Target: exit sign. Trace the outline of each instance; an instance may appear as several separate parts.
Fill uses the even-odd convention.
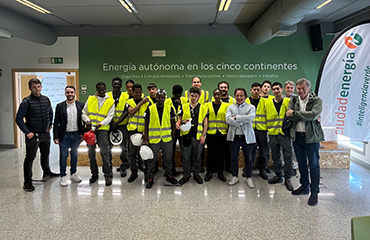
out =
[[[51,64],[63,64],[63,57],[52,57],[51,60]]]

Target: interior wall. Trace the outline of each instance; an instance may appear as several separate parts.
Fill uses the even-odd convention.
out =
[[[59,37],[57,41],[54,45],[48,46],[19,39],[14,38],[8,39],[0,39],[0,69],[3,71],[0,80],[3,91],[0,95],[0,145],[13,145],[14,143],[13,122],[14,124],[13,108],[12,69],[79,69],[78,50],[78,37]],[[55,64],[46,63],[41,64],[37,62],[40,57],[46,58],[49,57],[63,57],[63,64]]]

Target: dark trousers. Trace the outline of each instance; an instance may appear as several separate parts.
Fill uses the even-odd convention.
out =
[[[311,193],[319,193],[320,174],[319,155],[319,143],[306,143],[305,139],[305,135],[301,133],[296,133],[296,139],[293,143],[294,148],[297,159],[299,166],[299,170],[301,175],[300,182],[304,190],[311,190]],[[311,180],[311,185],[309,179],[309,173]]]
[[[227,146],[226,135],[224,135],[217,131],[217,133],[215,134],[207,134],[206,142],[207,144],[207,172],[212,173],[217,172],[221,172],[225,169],[224,168],[225,146]]]
[[[258,147],[258,156],[257,153],[257,151],[255,151],[253,156],[252,157],[253,162],[255,160],[255,167],[258,169],[264,169],[268,166],[267,165],[269,158],[269,148],[268,144],[267,131],[262,131],[254,129],[255,134],[256,138],[256,142]],[[256,158],[256,154],[258,159],[254,159]]]
[[[253,149],[256,147],[256,143],[247,144],[245,140],[245,136],[243,135],[237,135],[234,137],[234,141],[230,142],[231,162],[231,172],[234,177],[237,177],[239,174],[239,151],[241,146],[243,153],[244,157],[245,173],[247,178],[252,177],[252,171],[253,167],[252,158]]]
[[[123,135],[123,139],[121,144],[120,145],[121,152],[120,155],[121,164],[120,167],[122,170],[125,170],[129,168],[128,153],[128,143],[130,140],[128,136],[127,124],[125,125],[119,125],[116,129],[121,131]],[[111,145],[111,149],[113,147],[112,143]]]
[[[270,135],[270,142],[271,154],[273,161],[273,165],[275,173],[277,177],[282,177],[284,174],[285,180],[289,180],[293,174],[292,155],[292,149],[291,140],[289,136],[282,135],[278,134],[280,135]],[[283,160],[281,157],[281,149],[283,153]]]
[[[199,175],[201,168],[201,156],[202,150],[204,146],[204,142],[202,145],[195,137],[190,137],[190,144],[186,146],[184,146],[184,140],[182,140],[181,151],[182,149],[183,168],[184,176],[190,176],[191,171],[191,167],[193,167],[193,174],[195,175]],[[192,163],[194,164],[191,164],[191,157],[192,159]]]
[[[88,155],[90,163],[90,170],[92,175],[94,176],[98,176],[99,174],[99,172],[96,157],[96,144],[92,145],[87,145],[88,149]]]
[[[148,168],[147,173],[148,171],[148,177],[154,177],[155,171],[155,167],[160,149],[162,150],[162,162],[164,166],[162,167],[165,169],[165,173],[168,174],[172,174],[172,170],[173,168],[171,159],[172,153],[172,140],[168,142],[163,142],[162,139],[159,143],[155,144],[150,143],[150,148],[152,149],[154,156],[154,158],[148,160]]]
[[[102,159],[103,167],[103,172],[105,177],[112,177],[112,161],[111,146],[109,140],[108,133],[109,132],[105,130],[101,130],[96,132],[95,131],[98,147],[99,145],[100,150],[100,154]],[[90,162],[90,166],[91,174],[94,176],[98,176],[99,173],[96,158],[96,145],[88,145],[88,153]]]
[[[241,147],[243,152],[245,165],[245,173],[247,178],[251,177],[252,175],[252,167],[253,169],[252,156],[253,152],[256,146],[256,143],[248,144],[246,142],[245,136],[243,135],[237,135],[234,137],[234,141],[230,142],[231,161],[231,165],[232,175],[237,177],[239,172],[238,159],[240,147]]]
[[[181,143],[180,130],[176,129],[175,135],[172,141],[173,145],[172,146],[172,159],[171,157],[172,163],[172,174],[175,174],[176,172],[176,161],[175,156],[177,144],[177,139],[179,142],[179,144],[181,148]]]
[[[138,146],[134,146],[130,140],[129,139],[128,148],[128,159],[130,166],[131,172],[133,173],[137,173],[138,171],[138,164],[142,164],[143,160],[140,158],[139,153],[140,147]],[[138,132],[129,132],[129,137],[134,134]],[[145,167],[147,168],[148,161],[144,161]],[[145,173],[146,175],[146,172]]]
[[[59,160],[60,170],[60,175],[61,177],[66,176],[66,170],[67,160],[70,151],[70,164],[71,165],[70,172],[71,175],[77,172],[77,168],[78,154],[78,150],[80,143],[81,138],[78,132],[66,132],[66,133],[63,139],[59,144],[60,156]]]
[[[26,138],[26,156],[25,158],[23,168],[24,166],[24,183],[28,184],[32,184],[32,176],[33,176],[32,172],[33,162],[36,156],[38,148],[40,149],[40,162],[43,172],[46,173],[50,172],[49,160],[50,148],[50,134],[48,133],[40,133],[36,134],[35,132],[35,136],[31,139]]]

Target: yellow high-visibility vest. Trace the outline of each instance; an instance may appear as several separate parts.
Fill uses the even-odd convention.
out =
[[[171,107],[168,105],[164,105],[164,106],[161,124],[159,121],[160,120],[156,104],[149,106],[150,116],[149,120],[149,124],[148,135],[149,143],[155,144],[160,142],[161,140],[164,142],[168,142],[172,140],[172,136],[171,134],[172,130],[171,127]]]
[[[253,121],[253,128],[259,130],[263,131],[267,131],[267,127],[266,116],[265,106],[267,99],[262,97],[260,97],[259,103],[258,103],[256,111],[256,115]],[[247,98],[246,101],[249,105],[250,103],[251,105],[250,98]]]
[[[142,133],[144,130],[145,122],[144,115],[146,110],[147,110],[149,103],[148,101],[147,103],[143,104],[139,109],[134,115],[129,117],[129,121],[127,126],[127,130],[130,131],[132,131],[137,130],[137,131]],[[130,99],[128,101],[127,99],[127,104],[129,104],[133,109],[136,105],[134,99]]]
[[[209,96],[209,92],[204,90],[201,90],[201,92],[198,102],[202,104],[206,103],[207,101],[208,103]],[[188,99],[188,91],[185,91],[185,98]]]
[[[125,108],[126,102],[127,101],[129,96],[128,96],[127,92],[125,95],[124,92],[121,92],[119,99],[118,105],[117,103],[115,106],[115,111],[113,119],[113,122],[117,122],[123,113]],[[128,118],[126,118],[120,123],[118,124],[120,125],[124,125],[128,123]],[[110,98],[114,100],[113,96],[113,92],[108,92],[107,94]]]
[[[282,130],[282,125],[284,118],[285,114],[288,109],[290,98],[284,98],[279,113],[277,111],[274,104],[274,99],[270,99],[266,102],[265,106],[266,110],[267,130],[268,128],[269,135],[280,135],[278,134],[284,135],[283,131]]]
[[[203,121],[206,116],[207,112],[207,108],[202,104],[200,104],[200,106],[198,118],[197,134],[196,136],[197,140],[199,140],[203,133]],[[190,119],[191,119],[190,107],[189,103],[187,103],[182,106],[183,108],[183,112],[182,121],[184,121]],[[187,134],[191,131],[189,130],[187,131],[180,131],[180,136],[182,136]],[[193,127],[193,124],[192,125]]]
[[[166,105],[170,106],[173,110],[176,116],[175,119],[176,122],[178,120],[178,116],[177,115],[181,109],[181,105],[183,104],[179,104],[177,108],[177,110],[175,107],[171,98],[167,98],[164,103],[164,105]]]
[[[107,117],[109,111],[113,105],[114,104],[114,100],[110,98],[107,98],[99,109],[99,105],[97,96],[89,96],[88,100],[88,104],[87,108],[88,112],[88,116],[90,119],[92,125],[96,125],[102,121]],[[99,130],[109,130],[110,127],[109,123],[108,125],[99,127]]]
[[[226,115],[227,109],[229,105],[228,103],[221,102],[221,105],[217,113],[217,117],[213,108],[213,104],[214,103],[210,102],[205,104],[208,110],[209,115],[208,118],[208,128],[207,133],[210,134],[216,134],[217,130],[222,134],[225,135],[227,134],[227,130],[228,126],[226,123]]]

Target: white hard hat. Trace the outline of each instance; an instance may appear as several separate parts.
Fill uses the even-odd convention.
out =
[[[154,157],[153,150],[152,152],[151,148],[145,145],[142,145],[139,152],[140,156],[143,159],[141,160],[146,160],[153,159]]]
[[[122,143],[123,139],[123,135],[122,131],[121,131],[117,129],[118,130],[111,131],[109,135],[110,142],[114,145],[120,145]]]
[[[136,133],[132,135],[131,134],[130,139],[131,141],[134,146],[141,146],[142,144],[142,134],[140,133]]]
[[[193,119],[189,119],[187,120],[186,120],[182,123],[180,127],[181,131],[189,131],[191,128],[191,120]]]

